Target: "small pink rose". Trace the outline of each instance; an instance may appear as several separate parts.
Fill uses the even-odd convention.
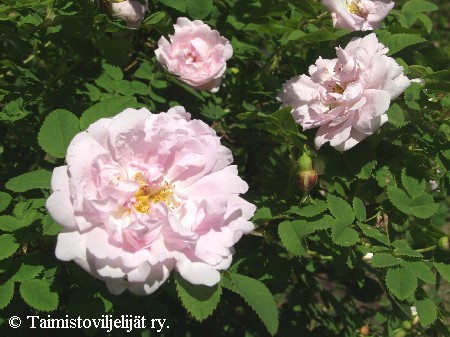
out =
[[[381,27],[381,23],[395,5],[394,1],[388,0],[322,0],[322,3],[330,9],[334,26],[352,31],[363,30],[372,30]]]
[[[392,58],[385,55],[388,50],[385,46],[379,43],[376,35],[372,33],[362,38],[354,38],[344,49],[337,47],[337,59],[324,59],[320,58],[309,69],[309,76],[303,75],[295,77],[284,83],[281,91],[277,97],[283,104],[293,108],[292,114],[296,122],[302,126],[304,130],[319,127],[314,143],[317,149],[327,142],[333,147],[340,151],[348,150],[373,133],[388,120],[386,112],[392,99],[396,98],[410,85],[410,81],[403,73],[403,68]]]
[[[148,2],[149,1],[145,0],[145,6],[138,1],[134,0],[125,0],[121,1],[107,1],[107,5],[110,17],[114,19],[121,19],[127,22],[127,27],[132,28],[137,28],[145,16],[148,9]]]
[[[220,35],[218,31],[214,30],[199,20],[191,21],[184,17],[180,17],[174,26],[175,30],[174,35],[169,35],[170,43],[163,35],[158,42],[158,48],[155,52],[158,62],[168,71],[178,76],[180,80],[186,83],[196,89],[217,92],[226,69],[226,61],[232,56],[233,52],[232,46],[228,40]]]
[[[255,206],[240,197],[249,187],[238,175],[236,166],[230,165],[233,159],[230,150],[222,145],[214,130],[201,121],[191,119],[183,107],[174,107],[166,113],[153,114],[144,108],[139,110],[127,109],[113,118],[101,119],[93,124],[85,131],[75,136],[68,147],[66,165],[54,169],[51,183],[52,193],[47,202],[46,206],[52,218],[64,227],[57,240],[56,253],[57,258],[64,261],[73,260],[91,274],[105,282],[112,293],[119,294],[127,289],[136,294],[142,295],[152,293],[160,287],[174,269],[190,283],[211,286],[220,281],[220,270],[227,269],[231,263],[234,244],[244,235],[255,228],[249,220],[255,212]]]

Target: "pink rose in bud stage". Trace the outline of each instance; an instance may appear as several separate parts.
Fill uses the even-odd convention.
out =
[[[296,122],[302,126],[304,130],[319,127],[315,140],[315,145],[318,150],[327,141],[333,147],[340,151],[348,150],[373,133],[388,120],[386,112],[390,106],[390,101],[398,96],[410,85],[410,81],[403,73],[403,68],[392,58],[385,55],[388,50],[385,46],[379,43],[376,35],[372,33],[362,38],[353,38],[344,49],[340,47],[336,48],[338,58],[332,59],[324,59],[320,58],[309,69],[310,76],[302,75],[293,78],[285,83],[277,98],[284,104],[293,108],[293,116]]]
[[[180,80],[186,83],[196,89],[217,92],[226,69],[226,62],[233,54],[232,46],[228,40],[220,35],[218,31],[212,30],[209,26],[198,20],[192,21],[181,16],[174,25],[175,31],[174,35],[170,36],[170,43],[163,35],[158,42],[159,47],[155,52],[158,61],[166,70],[178,76]]]
[[[395,5],[394,1],[388,0],[322,0],[322,3],[330,9],[334,27],[340,28],[352,31],[363,30],[372,30],[381,27],[381,21],[385,18]]]
[[[153,114],[144,108],[139,110],[127,109],[113,118],[101,119],[73,138],[67,150],[67,166],[54,168],[51,185],[53,191],[46,205],[51,216],[64,227],[57,240],[56,257],[64,261],[73,260],[95,277],[105,281],[110,291],[115,294],[120,294],[126,289],[140,295],[153,293],[165,282],[172,270],[178,271],[182,277],[190,283],[211,286],[220,281],[220,271],[229,267],[232,260],[233,246],[243,235],[255,228],[249,220],[255,212],[255,206],[238,196],[248,190],[247,184],[238,176],[236,166],[229,166],[233,159],[230,150],[222,145],[214,130],[200,120],[190,120],[190,115],[181,107],[174,107],[166,113]]]
[[[139,2],[135,0],[126,0],[122,1],[106,0],[109,14],[113,19],[121,19],[127,22],[127,27],[132,28],[137,28],[145,16],[148,8],[148,2],[149,1],[145,0],[145,6]]]

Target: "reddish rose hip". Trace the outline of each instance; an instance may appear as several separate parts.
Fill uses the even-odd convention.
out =
[[[300,188],[304,193],[308,193],[315,185],[318,179],[316,171],[314,170],[312,161],[310,157],[304,152],[303,155],[298,159],[297,164],[298,171],[297,174],[297,181]]]
[[[365,336],[369,335],[370,332],[369,325],[365,324],[367,325],[362,326],[360,329],[360,334],[361,336]]]

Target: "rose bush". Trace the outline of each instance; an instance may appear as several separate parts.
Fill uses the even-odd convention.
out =
[[[302,75],[292,78],[284,84],[278,98],[282,103],[293,107],[293,116],[296,122],[302,125],[304,130],[319,127],[315,140],[315,145],[317,149],[327,142],[336,149],[342,151],[348,150],[373,133],[388,120],[386,112],[390,105],[390,101],[400,95],[409,85],[410,81],[403,73],[403,68],[392,58],[385,55],[388,49],[379,42],[375,34],[370,34],[362,38],[354,38],[344,49],[340,47],[336,48],[338,58],[332,59],[324,59],[320,57],[309,69],[310,76]]]
[[[394,1],[388,0],[322,0],[322,3],[330,9],[334,27],[346,29],[351,31],[362,30],[372,30],[381,27],[381,21],[385,18],[395,5]]]
[[[161,0],[148,2],[150,13],[132,30],[125,20],[112,18],[106,4],[115,0],[59,1],[52,0],[0,1],[0,336],[59,335],[58,331],[30,334],[30,327],[72,327],[61,332],[65,337],[90,336],[231,337],[294,336],[345,337],[366,336],[449,337],[450,287],[449,217],[450,167],[450,43],[448,31],[450,14],[447,0],[398,0],[375,34],[388,53],[369,32],[334,28],[329,9],[319,0]],[[193,20],[200,20],[229,40],[234,50],[218,92],[196,90],[160,65],[154,53],[163,34],[171,45],[159,50],[172,52],[173,26],[179,17],[190,18],[183,29],[210,31]],[[210,48],[206,37],[218,35],[212,31],[192,38],[185,33],[185,44],[172,59],[192,71],[207,69],[209,60],[194,55],[211,55],[228,44]],[[389,120],[371,136],[343,153],[326,144],[318,150],[313,149],[317,129],[328,132],[322,137],[337,147],[348,148],[384,123],[387,114]],[[366,21],[360,8],[371,1],[340,1],[360,22]],[[141,109],[158,112],[182,105],[192,118],[179,108],[157,115]],[[229,152],[245,184],[237,176]],[[412,79],[404,93],[392,100],[407,84]],[[287,100],[281,108],[277,95]]]
[[[155,50],[156,57],[160,64],[168,71],[178,76],[180,80],[186,83],[196,89],[217,92],[221,83],[221,79],[226,69],[226,61],[232,56],[233,52],[232,46],[227,39],[221,36],[218,31],[212,29],[201,21],[197,20],[192,21],[184,17],[180,17],[174,27],[175,31],[174,35],[170,36],[170,43],[163,35],[158,42],[159,48]]]
[[[139,110],[127,109],[113,118],[99,120],[72,140],[67,153],[67,166],[55,168],[52,179],[52,193],[46,204],[51,216],[65,228],[58,236],[56,255],[61,260],[73,260],[94,276],[105,281],[110,291],[117,294],[127,289],[136,294],[151,294],[168,278],[171,270],[177,270],[184,279],[193,284],[215,285],[220,279],[219,270],[229,268],[232,258],[233,246],[243,234],[252,231],[253,225],[248,220],[254,213],[256,207],[238,196],[247,191],[247,184],[238,176],[236,166],[229,166],[233,159],[230,151],[220,144],[220,140],[212,129],[199,120],[190,120],[190,115],[181,107],[174,107],[166,113],[153,114],[144,108]]]

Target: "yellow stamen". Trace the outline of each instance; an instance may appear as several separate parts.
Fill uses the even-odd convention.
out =
[[[344,93],[345,89],[340,86],[336,84],[336,85],[332,90],[333,93],[337,93],[342,95]]]
[[[355,14],[361,17],[365,17],[367,14],[362,6],[361,7],[360,0],[352,0],[346,3],[349,11],[353,14]]]
[[[136,203],[133,206],[137,212],[144,213],[149,213],[152,203],[155,204],[159,202],[163,202],[167,205],[172,209],[178,206],[178,203],[174,201],[172,197],[174,192],[173,190],[173,186],[166,182],[164,182],[163,186],[159,187],[152,188],[144,182],[144,177],[138,172],[135,176],[136,181],[140,182],[140,186],[138,191],[135,194]]]

